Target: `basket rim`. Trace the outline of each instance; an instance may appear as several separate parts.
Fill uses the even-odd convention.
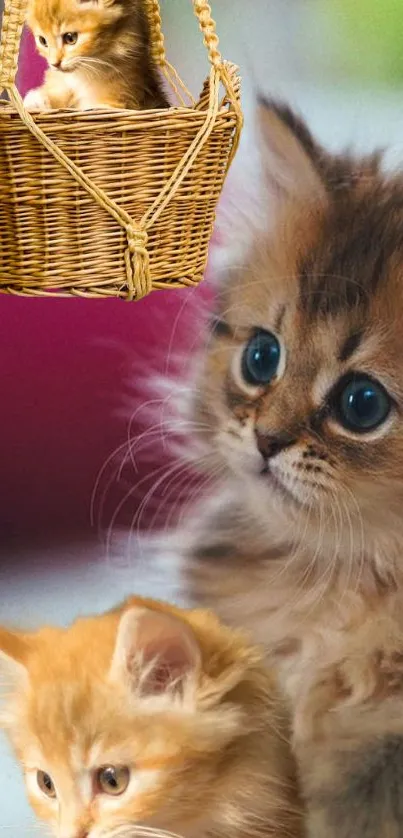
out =
[[[104,120],[112,122],[122,118],[141,123],[145,121],[157,122],[168,115],[190,119],[203,117],[208,109],[195,108],[179,106],[174,106],[164,109],[152,109],[139,111],[127,109],[95,108],[84,111],[80,111],[72,109],[51,109],[44,111],[31,111],[32,115],[37,122],[43,121],[56,122],[60,118],[72,121],[82,122],[95,117],[100,117]],[[0,115],[15,116],[19,119],[19,115],[13,106],[5,100],[0,100]],[[221,105],[216,117],[231,116],[237,112],[226,103]],[[22,128],[27,128],[22,122]]]
[[[159,119],[173,113],[177,115],[206,114],[208,110],[208,103],[205,91],[210,89],[211,83],[211,77],[207,76],[200,94],[194,105],[172,105],[167,108],[144,109],[140,110],[123,108],[105,108],[101,107],[93,108],[83,111],[72,108],[54,108],[44,111],[33,111],[32,116],[38,121],[43,119],[55,121],[60,117],[64,119],[75,120],[79,122],[88,119],[90,115],[99,115],[111,122],[118,118],[133,119],[134,122],[152,118]],[[241,78],[238,65],[229,61],[224,61],[225,66],[231,78],[236,101],[239,106],[241,102],[240,88],[241,84]],[[0,116],[10,116],[14,114],[20,119],[15,106],[7,99],[0,99]],[[236,109],[230,99],[224,93],[217,115],[236,113]]]

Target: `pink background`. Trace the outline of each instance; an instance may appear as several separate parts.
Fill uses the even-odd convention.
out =
[[[151,375],[149,366],[164,371],[168,350],[187,348],[194,340],[194,328],[189,328],[187,316],[181,312],[188,299],[195,310],[208,294],[208,287],[193,291],[158,292],[138,303],[129,304],[122,301],[35,300],[0,296],[1,325],[0,336],[2,422],[0,520],[1,541],[29,540],[36,536],[72,535],[91,532],[90,510],[91,498],[99,471],[113,451],[126,440],[129,419],[144,398],[139,378]],[[22,94],[40,82],[44,66],[35,51],[30,36],[24,36],[18,82]],[[97,498],[105,494],[107,501],[100,522],[106,526],[127,489],[115,479],[107,492],[107,471],[103,476]],[[130,521],[139,498],[130,495],[121,513]],[[156,444],[147,457],[161,466],[165,455]],[[139,428],[135,421],[130,432],[135,435]],[[129,402],[126,393],[128,379],[131,387]],[[150,461],[139,468],[150,468]],[[124,397],[127,405],[122,412]]]

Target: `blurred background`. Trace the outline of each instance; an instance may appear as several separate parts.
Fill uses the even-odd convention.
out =
[[[217,0],[212,4],[224,55],[239,64],[246,82],[245,105],[248,115],[254,87],[275,95],[283,96],[301,110],[324,141],[335,147],[345,144],[369,147],[377,144],[393,146],[393,153],[398,156],[402,140],[403,45],[403,7],[400,0],[271,0],[253,0],[246,9],[242,0]],[[196,87],[203,59],[202,50],[197,31],[189,15],[189,0],[165,0],[164,10],[172,58],[179,56],[178,64]]]
[[[107,607],[130,590],[176,596],[174,573],[169,563],[152,578],[149,567],[134,561],[137,530],[157,520],[153,495],[142,501],[170,463],[163,433],[154,433],[146,450],[137,441],[151,421],[143,382],[178,369],[172,359],[188,357],[203,331],[202,309],[211,304],[210,275],[198,291],[157,293],[139,303],[0,298],[0,390],[1,394],[0,479],[0,621],[37,623],[43,620],[65,621],[80,612]],[[244,79],[245,133],[227,188],[239,202],[248,182],[242,175],[253,150],[252,122],[254,90],[284,97],[303,113],[314,131],[331,149],[349,145],[360,149],[387,148],[390,166],[403,162],[403,0],[249,0],[211,0],[224,56],[240,65]],[[161,0],[168,55],[196,94],[207,72],[206,57],[189,0]],[[0,825],[16,838],[32,835],[30,817],[18,771],[8,753],[0,749]],[[40,82],[42,69],[29,40],[24,40],[18,83],[23,91]],[[111,546],[122,525],[132,526],[131,542],[123,548]],[[129,439],[134,440],[135,452],[121,468]],[[215,236],[211,248],[231,248],[231,240],[219,242]],[[181,479],[188,498],[190,485]]]

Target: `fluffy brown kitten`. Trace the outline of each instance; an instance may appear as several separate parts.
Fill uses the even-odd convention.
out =
[[[102,106],[134,109],[163,108],[168,106],[151,54],[149,29],[144,0],[29,0],[27,21],[35,37],[38,50],[50,66],[43,86],[27,93],[25,105],[31,110],[69,107],[83,110]]]
[[[0,628],[0,722],[10,738],[25,775],[29,799],[38,817],[45,821],[57,838],[174,838],[172,832],[187,838],[301,838],[302,832],[285,716],[278,702],[275,683],[262,661],[262,655],[238,632],[225,627],[208,611],[186,611],[151,600],[133,597],[112,612],[79,620],[67,629],[46,626],[33,634]]]
[[[213,605],[227,619],[252,630],[277,666],[283,688],[293,707],[294,742],[309,810],[309,835],[322,838],[376,838],[403,835],[403,178],[401,174],[383,174],[379,156],[360,158],[329,154],[319,146],[303,122],[285,107],[264,102],[260,108],[268,222],[257,224],[251,245],[224,281],[207,351],[200,360],[191,413],[212,475],[220,465],[224,477],[214,497],[196,512],[194,525],[184,534],[192,596]]]

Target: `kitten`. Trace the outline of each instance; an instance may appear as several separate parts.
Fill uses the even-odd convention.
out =
[[[45,58],[49,65],[43,86],[29,92],[25,98],[25,104],[30,110],[68,107],[84,110],[103,106],[108,107],[139,109],[165,108],[169,106],[151,56],[150,35],[144,0],[29,0],[27,22],[34,35],[39,53]]]
[[[23,767],[30,801],[39,818],[45,820],[57,838],[111,838],[117,836],[165,835],[165,830],[194,838],[248,838],[252,836],[294,838],[302,835],[285,716],[277,702],[275,687],[258,651],[250,646],[239,632],[223,627],[210,611],[184,611],[162,603],[134,597],[108,614],[78,620],[68,629],[47,627],[31,634],[0,629],[0,673],[2,685],[0,719]]]
[[[306,125],[285,106],[263,102],[260,107],[267,208],[266,230],[258,223],[250,246],[224,279],[206,353],[202,356],[193,390],[191,417],[202,453],[214,477],[220,467],[223,477],[215,495],[196,512],[192,526],[182,533],[192,595],[196,600],[210,603],[227,621],[247,627],[265,645],[292,706],[294,745],[300,766],[303,787],[309,806],[309,835],[322,838],[378,838],[403,834],[403,175],[383,173],[379,154],[363,158],[326,153],[312,136]]]

